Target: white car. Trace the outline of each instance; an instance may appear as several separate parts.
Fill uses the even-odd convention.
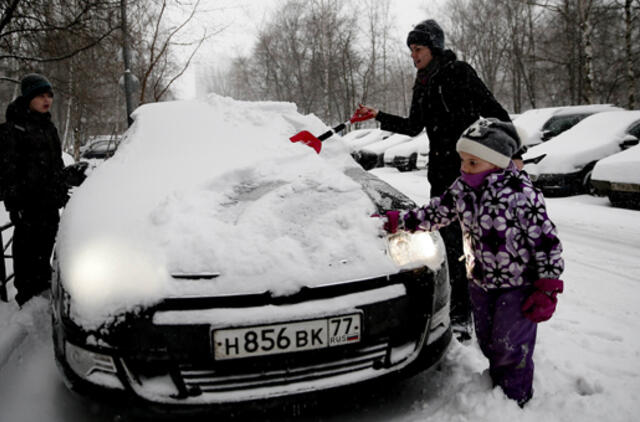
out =
[[[325,390],[386,377],[411,374],[436,365],[450,345],[449,284],[444,246],[438,233],[419,232],[386,236],[377,213],[416,206],[410,199],[353,162],[347,143],[338,137],[325,141],[320,155],[303,144],[289,142],[290,135],[305,129],[320,134],[327,127],[313,115],[301,116],[291,103],[250,103],[212,95],[207,101],[153,103],[141,106],[115,155],[96,169],[75,192],[63,213],[56,245],[52,291],[54,355],[70,388],[102,399],[110,395],[134,406],[185,411],[211,405],[254,402]]]
[[[421,155],[427,155],[429,147],[428,145],[429,141],[424,131],[414,137],[409,141],[389,148],[384,151],[384,166],[395,167],[401,171],[409,171],[418,169],[418,157]]]
[[[598,192],[608,196],[613,205],[627,208],[640,209],[640,145],[636,145],[626,150],[608,157],[597,162],[593,170],[592,177],[592,183]],[[625,141],[632,143],[638,141],[638,137],[629,134]]]
[[[523,140],[523,145],[530,147],[537,145],[550,139],[569,129],[583,119],[593,114],[605,111],[619,111],[624,109],[608,104],[597,104],[593,105],[585,105],[554,107],[534,109],[526,111],[513,120],[513,123],[520,128],[527,134],[527,138]]]
[[[546,195],[569,195],[588,192],[592,192],[591,180],[593,168],[598,161],[634,145],[640,135],[640,111],[611,111],[597,113],[586,118],[573,127],[550,140],[529,149],[523,157],[525,164],[524,168],[530,175],[534,184],[541,188]]]
[[[348,133],[341,137],[352,152],[356,152],[369,145],[380,141],[388,137],[392,134],[387,131],[383,131],[379,129],[359,129]]]
[[[389,148],[409,142],[412,138],[406,135],[394,133],[387,138],[365,146],[357,151],[353,151],[352,155],[357,162],[366,170],[378,167],[381,167],[385,164],[383,160],[385,151]]]

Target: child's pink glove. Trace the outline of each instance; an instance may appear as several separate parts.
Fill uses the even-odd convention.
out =
[[[540,279],[533,283],[536,289],[526,300],[521,308],[526,318],[536,323],[542,322],[551,318],[555,310],[557,302],[557,294],[563,292],[563,281],[556,279]]]
[[[385,212],[385,222],[383,227],[385,231],[392,234],[397,232],[399,225],[399,219],[400,211],[394,210]]]

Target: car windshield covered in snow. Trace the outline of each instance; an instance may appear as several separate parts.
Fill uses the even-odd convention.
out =
[[[145,105],[134,112],[134,124],[125,134],[114,156],[93,171],[73,195],[62,217],[57,244],[53,287],[55,352],[68,384],[80,391],[95,387],[127,393],[144,402],[197,405],[279,396],[354,383],[400,371],[414,371],[432,365],[442,356],[451,336],[448,312],[449,288],[442,242],[437,233],[403,233],[389,237],[382,231],[380,219],[371,216],[389,209],[414,207],[411,200],[361,168],[351,159],[349,146],[337,135],[324,142],[322,153],[288,139],[298,131],[325,132],[326,126],[313,115],[301,116],[292,103],[254,103],[213,96],[206,101],[169,102]],[[336,370],[318,369],[325,364]]]

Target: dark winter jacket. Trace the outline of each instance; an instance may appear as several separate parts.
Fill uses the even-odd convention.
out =
[[[462,132],[480,117],[495,117],[504,121],[510,121],[509,115],[497,101],[477,75],[474,69],[467,62],[459,61],[451,50],[446,50],[440,55],[436,55],[425,69],[419,71],[414,85],[412,103],[408,119],[379,111],[376,119],[381,122],[381,129],[416,137],[425,127],[429,140],[430,150],[429,154],[428,177],[431,187],[431,197],[439,196],[459,175],[460,162],[455,146]]]
[[[557,229],[548,216],[543,196],[532,184],[527,174],[519,171],[512,162],[507,169],[489,174],[481,186],[476,191],[459,178],[439,197],[432,199],[426,206],[401,213],[400,219],[408,227],[414,227],[419,222],[421,227],[429,232],[459,221],[462,228],[468,278],[485,289],[507,288],[531,285],[535,281],[542,278],[559,279],[564,267],[561,243],[557,236]]]
[[[19,97],[7,107],[6,122],[0,126],[0,195],[4,200],[6,209],[11,212],[35,208],[58,208],[64,205],[67,198],[67,189],[63,176],[63,165],[60,139],[49,113],[40,113],[31,111],[23,98]]]

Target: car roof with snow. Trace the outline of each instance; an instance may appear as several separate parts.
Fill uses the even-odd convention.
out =
[[[533,147],[522,157],[526,160],[546,154],[546,157],[537,164],[530,164],[526,166],[527,170],[540,174],[545,173],[566,173],[578,170],[583,166],[593,161],[601,159],[620,151],[619,143],[623,138],[627,129],[635,122],[640,121],[640,111],[628,111],[623,110],[597,113],[584,119],[573,127],[548,141]]]
[[[569,115],[587,113],[594,113],[606,111],[622,110],[621,108],[608,104],[594,104],[590,105],[563,106],[557,107],[538,108],[525,111],[512,121],[513,123],[524,130],[527,135],[527,139],[522,142],[526,145],[535,145],[540,143],[542,134],[541,130],[545,123],[551,118],[557,116]]]

